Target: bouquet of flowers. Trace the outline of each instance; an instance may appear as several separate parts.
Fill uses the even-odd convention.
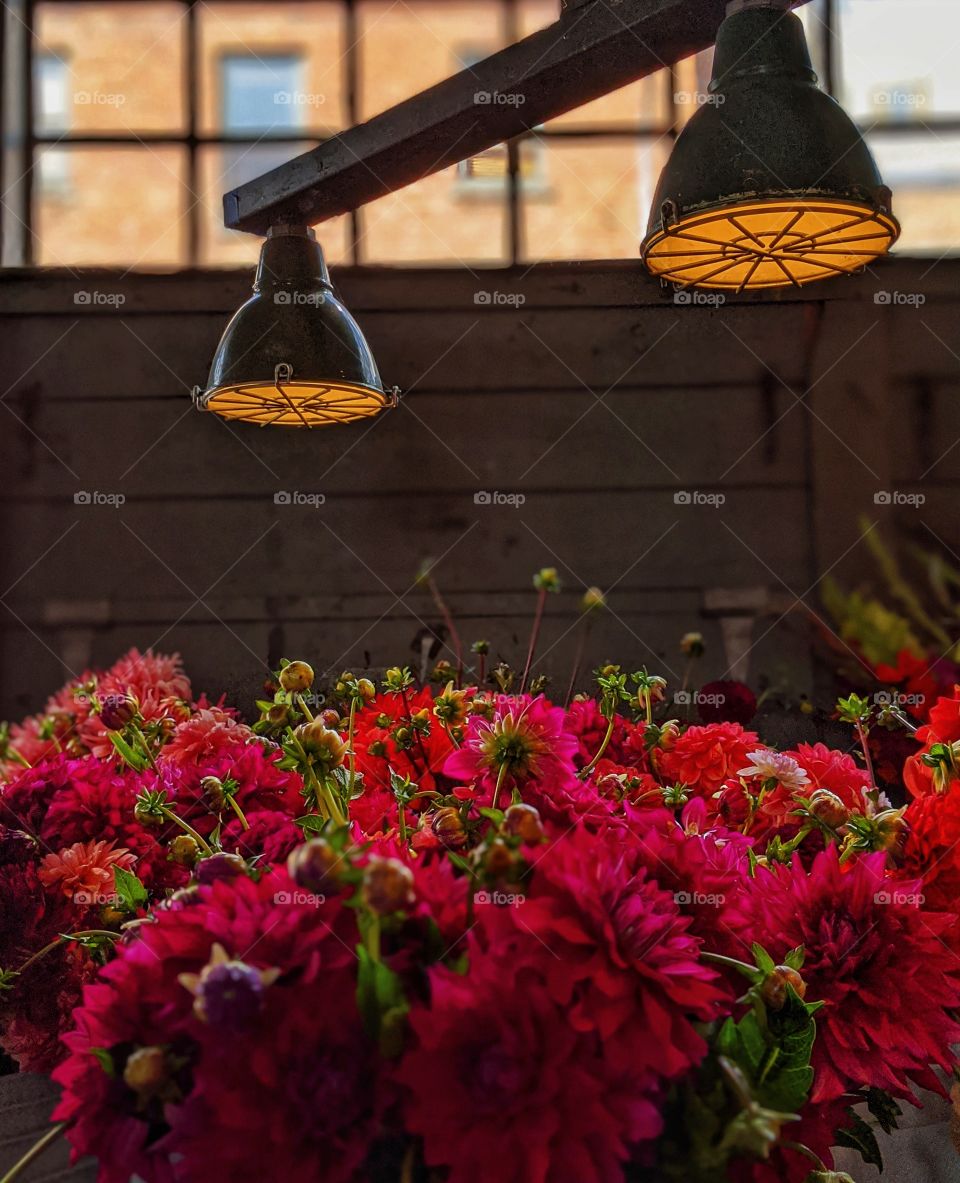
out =
[[[80,1156],[96,1156],[101,1183],[302,1180],[314,1183],[612,1183],[616,1180],[834,1182],[831,1146],[856,1146],[870,1162],[917,1086],[945,1092],[960,1036],[960,691],[939,700],[916,737],[905,775],[910,804],[894,808],[874,783],[868,739],[881,707],[853,695],[839,704],[860,756],[806,744],[777,752],[740,722],[689,723],[673,718],[662,677],[609,665],[595,672],[595,692],[557,706],[534,679],[499,665],[487,680],[482,642],[473,679],[460,660],[420,683],[407,668],[388,669],[379,684],[345,671],[324,688],[305,661],[283,662],[249,726],[225,705],[194,698],[178,658],[131,652],[107,672],[89,674],[53,696],[43,714],[5,731],[0,802],[0,1045],[22,1069],[52,1073],[63,1093],[53,1118]]]

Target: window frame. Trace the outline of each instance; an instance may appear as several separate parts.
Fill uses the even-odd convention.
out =
[[[5,0],[3,51],[8,84],[4,115],[5,144],[0,180],[9,196],[2,226],[3,263],[7,266],[33,266],[36,201],[35,166],[43,149],[58,145],[175,146],[186,149],[184,192],[187,252],[181,266],[200,266],[202,204],[198,198],[200,151],[211,146],[253,146],[266,140],[273,146],[290,143],[292,157],[301,145],[317,146],[341,130],[307,124],[272,134],[226,134],[222,123],[218,134],[200,133],[200,38],[197,15],[202,0],[171,0],[184,10],[183,84],[187,98],[184,129],[179,133],[136,133],[82,134],[68,128],[63,134],[40,130],[35,121],[35,61],[50,49],[38,43],[35,31],[37,10],[45,0]],[[683,103],[679,101],[677,67],[664,69],[667,121],[624,126],[608,124],[546,124],[506,143],[507,166],[503,182],[498,178],[489,185],[464,177],[460,165],[453,170],[454,195],[505,201],[509,241],[506,262],[513,266],[527,261],[537,253],[527,251],[522,240],[523,200],[543,200],[543,185],[524,183],[520,167],[520,140],[528,141],[527,152],[546,155],[545,147],[552,139],[605,140],[633,138],[644,144],[677,137],[683,125]],[[363,0],[287,0],[291,3],[337,4],[344,12],[345,48],[343,109],[346,127],[359,123],[358,82],[362,66],[358,34],[358,9]],[[839,61],[839,0],[815,0],[810,6],[820,13],[808,31],[813,59],[825,63],[821,85],[833,95]],[[885,134],[948,131],[960,129],[960,120],[946,118],[917,123],[907,120],[878,123],[862,130]],[[520,0],[493,0],[500,9],[503,45],[520,38]],[[350,213],[349,262],[363,266],[363,207]],[[272,46],[263,50],[266,57],[298,56],[296,45],[288,51]],[[97,3],[107,6],[128,0],[55,0],[60,5]],[[450,47],[450,74],[461,68],[456,47]],[[221,56],[249,56],[239,49],[221,51]],[[249,0],[217,0],[225,5]]]

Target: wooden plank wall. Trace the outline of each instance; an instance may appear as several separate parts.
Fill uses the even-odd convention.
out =
[[[558,567],[566,590],[549,604],[541,668],[563,683],[572,660],[578,597],[589,583],[609,590],[610,612],[594,627],[587,659],[646,663],[680,676],[679,636],[694,627],[708,635],[707,676],[727,672],[721,630],[732,590],[759,608],[749,673],[809,692],[813,679],[805,609],[818,607],[818,581],[826,571],[856,581],[865,571],[861,517],[960,551],[954,502],[960,473],[960,261],[893,260],[860,276],[774,297],[736,297],[723,305],[679,302],[631,263],[548,266],[504,271],[356,270],[335,277],[374,348],[384,378],[407,391],[400,407],[372,422],[309,433],[232,425],[192,411],[187,392],[203,375],[226,318],[248,291],[248,273],[4,273],[0,278],[3,518],[0,714],[15,717],[39,707],[47,691],[90,662],[104,664],[131,644],[181,650],[198,687],[249,700],[266,669],[282,655],[309,657],[323,670],[378,668],[415,657],[412,645],[421,627],[438,625],[438,613],[414,580],[421,560],[431,555],[466,639],[488,638],[495,656],[521,659],[532,609],[531,574],[544,564]],[[875,504],[877,491],[924,492],[922,508]],[[479,492],[523,494],[523,506],[476,504]],[[276,504],[277,493],[323,494],[323,506]],[[123,504],[76,504],[77,493],[123,495]],[[676,503],[679,492],[722,498],[723,505]]]

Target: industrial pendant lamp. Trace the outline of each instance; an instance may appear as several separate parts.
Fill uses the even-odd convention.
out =
[[[213,359],[206,389],[194,388],[194,405],[229,419],[268,425],[312,427],[349,422],[374,415],[396,403],[398,390],[384,390],[372,353],[356,322],[334,293],[323,254],[312,230],[300,225],[273,225],[262,247],[252,295],[228,323]]]
[[[717,36],[711,83],[704,102],[678,137],[659,182],[641,255],[650,272],[676,284],[737,291],[803,284],[860,269],[890,248],[900,231],[891,211],[891,196],[861,135],[841,107],[817,86],[800,18],[788,11],[788,0],[733,0]]]

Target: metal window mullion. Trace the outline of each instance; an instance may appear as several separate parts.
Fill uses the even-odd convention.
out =
[[[186,0],[185,28],[186,36],[185,78],[187,106],[187,208],[187,258],[190,266],[199,265],[200,247],[200,218],[202,207],[199,193],[198,128],[199,91],[200,79],[197,9],[196,0]]]
[[[348,126],[355,126],[359,121],[359,65],[358,34],[359,24],[356,0],[341,0],[344,7],[345,35],[346,41],[345,78],[345,101]],[[363,214],[358,207],[350,211],[350,239],[349,254],[352,265],[356,266],[361,264],[361,246]]]
[[[508,255],[510,265],[518,265],[523,252],[521,209],[520,137],[508,141],[506,147],[507,160],[506,213],[508,237]],[[519,39],[519,26],[517,0],[502,0],[502,12],[504,39],[507,44],[512,44]]]

